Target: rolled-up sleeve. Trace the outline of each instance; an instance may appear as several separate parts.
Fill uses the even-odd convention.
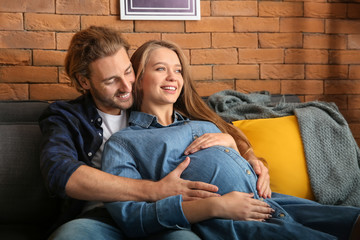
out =
[[[118,202],[106,203],[105,205],[115,221],[128,237],[145,237],[147,236],[165,229],[189,229],[190,225],[183,213],[181,205],[182,199],[181,195],[177,195],[160,200],[154,203],[138,202]]]

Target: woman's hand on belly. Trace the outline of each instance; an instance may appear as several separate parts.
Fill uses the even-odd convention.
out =
[[[249,221],[264,221],[270,218],[274,211],[266,202],[252,198],[255,196],[251,193],[247,193],[234,191],[219,197],[202,199],[194,201],[183,202],[182,206],[184,214],[187,219],[191,224],[210,219],[215,218],[219,218],[236,220]]]
[[[200,150],[218,145],[232,148],[237,151],[239,152],[235,141],[231,135],[224,133],[206,133],[196,139],[185,149],[184,154],[187,155],[194,153]]]
[[[222,218],[235,220],[254,221],[263,221],[271,217],[271,215],[274,211],[266,202],[253,198],[254,194],[252,193],[247,193],[234,191],[215,199],[218,203],[218,217]]]
[[[271,198],[271,194],[272,192],[270,186],[270,177],[268,169],[261,160],[257,159],[251,159],[253,160],[248,160],[248,161],[254,170],[258,177],[257,186],[258,193],[260,197],[265,198]]]

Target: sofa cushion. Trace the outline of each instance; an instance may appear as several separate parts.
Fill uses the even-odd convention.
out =
[[[287,194],[303,198],[314,199],[307,170],[304,150],[296,116],[286,116],[286,117],[246,120],[242,120],[233,122],[234,125],[242,130],[249,139],[256,155],[263,158],[267,161],[270,175],[270,183],[272,191],[280,193]]]
[[[35,233],[42,229],[47,230],[57,217],[60,209],[60,203],[58,199],[50,197],[46,189],[40,172],[39,159],[39,146],[41,137],[41,133],[38,124],[38,119],[41,113],[49,104],[45,102],[33,101],[0,101],[0,108],[0,193],[0,229],[8,229],[7,236],[12,233],[20,235],[31,230]],[[12,229],[16,229],[16,231],[9,231]],[[5,232],[1,231],[2,235]]]

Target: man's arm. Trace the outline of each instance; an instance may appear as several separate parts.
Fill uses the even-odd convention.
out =
[[[91,201],[102,201],[106,202],[117,201],[148,201],[153,202],[174,195],[183,195],[183,200],[190,200],[218,196],[215,192],[219,189],[213,185],[201,182],[195,182],[184,180],[180,178],[181,173],[186,169],[190,161],[187,159],[168,175],[161,180],[157,182],[145,180],[139,180],[113,175],[85,165],[80,166],[71,176],[67,182],[65,190],[67,195],[73,198]]]

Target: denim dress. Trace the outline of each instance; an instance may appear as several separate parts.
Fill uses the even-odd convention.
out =
[[[183,212],[181,206],[182,199],[181,195],[173,196],[154,202],[108,202],[105,206],[124,233],[130,237],[144,237],[168,229],[191,229],[203,239],[334,239],[347,239],[356,220],[360,213],[360,208],[351,207],[322,205],[313,201],[276,193],[272,193],[272,198],[263,200],[259,196],[256,189],[257,177],[250,164],[233,149],[222,146],[214,146],[189,155],[191,160],[190,164],[181,175],[183,179],[206,182],[218,186],[220,195],[235,191],[254,193],[254,198],[267,202],[275,211],[272,217],[264,222],[254,221],[236,221],[224,219],[211,219],[190,225]],[[186,147],[198,137],[206,133],[219,133],[220,131],[214,124],[204,121],[191,121],[184,118],[178,113],[174,112],[174,121],[171,125],[165,126],[159,124],[155,116],[139,112],[132,112],[129,119],[129,127],[113,135],[105,145],[102,161],[102,169],[109,173],[120,176],[137,179],[160,180],[177,167],[186,157],[183,153]]]

